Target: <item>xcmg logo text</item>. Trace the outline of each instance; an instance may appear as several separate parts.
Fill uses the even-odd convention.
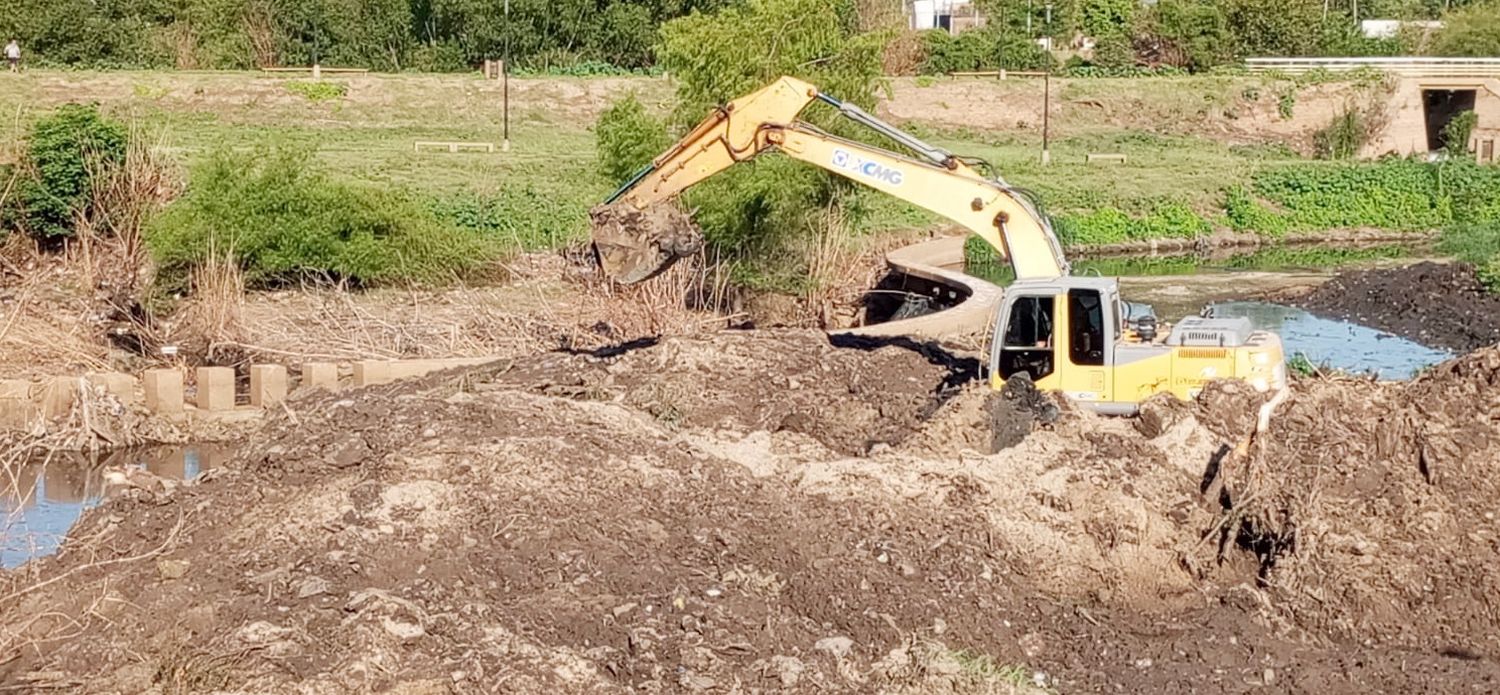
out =
[[[867,178],[885,182],[894,186],[900,186],[904,179],[904,173],[899,169],[886,166],[878,162],[865,159],[842,149],[835,149],[832,158],[832,164],[839,169],[855,172]]]

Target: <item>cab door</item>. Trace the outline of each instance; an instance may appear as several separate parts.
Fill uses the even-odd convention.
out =
[[[1096,288],[1072,288],[1059,298],[1065,308],[1060,314],[1057,329],[1061,335],[1058,358],[1063,367],[1058,370],[1060,379],[1059,388],[1069,397],[1082,402],[1107,402],[1113,400],[1113,381],[1111,374],[1114,337],[1114,313],[1108,297]]]
[[[1060,297],[1049,292],[1031,292],[1007,296],[992,346],[992,387],[999,389],[1007,378],[1019,373],[1027,373],[1039,389],[1050,390],[1058,388],[1057,371],[1058,364],[1056,315]]]

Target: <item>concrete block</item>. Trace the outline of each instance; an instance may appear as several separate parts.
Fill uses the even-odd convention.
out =
[[[184,409],[184,380],[182,371],[175,369],[154,369],[146,371],[143,378],[144,401],[147,408],[155,413],[168,414],[182,413]]]
[[[235,405],[235,376],[233,368],[223,367],[200,367],[196,370],[197,382],[196,406],[201,410],[210,411],[219,411],[232,410]]]
[[[88,373],[85,377],[88,382],[103,389],[117,399],[121,404],[132,405],[140,401],[139,382],[136,378],[128,374],[117,372]]]
[[[80,382],[77,377],[56,377],[41,383],[39,390],[33,391],[33,401],[40,410],[42,415],[49,420],[65,417],[69,414],[77,400]]]
[[[361,387],[386,383],[392,380],[390,372],[390,362],[381,360],[367,360],[353,363],[353,382],[356,387]]]
[[[38,414],[31,398],[32,382],[25,380],[0,380],[0,428],[25,428]]]
[[[250,405],[263,408],[276,405],[285,399],[288,389],[288,376],[286,367],[279,365],[252,365],[249,370],[250,382]]]
[[[338,389],[338,367],[335,363],[313,362],[302,364],[300,388],[321,388],[332,391]]]

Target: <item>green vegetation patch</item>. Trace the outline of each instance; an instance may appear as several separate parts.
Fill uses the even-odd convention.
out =
[[[1295,231],[1330,229],[1376,228],[1391,230],[1436,230],[1453,223],[1479,223],[1500,220],[1500,168],[1485,167],[1462,161],[1428,163],[1415,160],[1395,159],[1372,163],[1272,167],[1254,174],[1252,192],[1276,210],[1267,214],[1246,212],[1243,206],[1236,216],[1239,225],[1249,231],[1262,231],[1254,226],[1258,222]],[[1280,222],[1267,222],[1279,216]]]
[[[188,192],[147,228],[147,244],[160,267],[159,278],[164,283],[182,283],[196,265],[230,256],[241,265],[248,285],[264,286],[311,277],[360,285],[401,281],[442,282],[476,270],[498,255],[501,244],[477,232],[442,221],[433,212],[402,193],[331,182],[309,167],[307,156],[286,150],[262,150],[251,153],[219,152],[193,169]]]
[[[1439,243],[1439,250],[1474,265],[1480,280],[1491,292],[1500,292],[1500,223],[1490,222],[1481,224],[1455,225],[1444,230]]]
[[[92,105],[67,104],[37,121],[30,131],[23,158],[15,170],[16,188],[13,197],[6,201],[4,212],[6,226],[15,226],[40,239],[64,238],[74,235],[76,220],[86,215],[94,204],[92,196],[96,186],[125,161],[128,144],[128,132],[123,124],[106,118]]]
[[[344,83],[324,81],[289,81],[285,86],[288,91],[302,96],[315,103],[340,99],[347,95],[348,86]]]

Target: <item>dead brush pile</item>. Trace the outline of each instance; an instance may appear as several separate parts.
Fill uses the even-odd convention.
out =
[[[1485,349],[1446,363],[1411,383],[1382,385],[1352,378],[1300,383],[1292,399],[1279,410],[1268,433],[1242,463],[1229,464],[1222,473],[1227,494],[1226,540],[1258,555],[1263,581],[1298,624],[1345,635],[1375,636],[1378,641],[1466,654],[1500,654],[1500,531],[1496,503],[1500,492],[1500,349]],[[1408,628],[1416,620],[1438,628],[1417,633]]]

